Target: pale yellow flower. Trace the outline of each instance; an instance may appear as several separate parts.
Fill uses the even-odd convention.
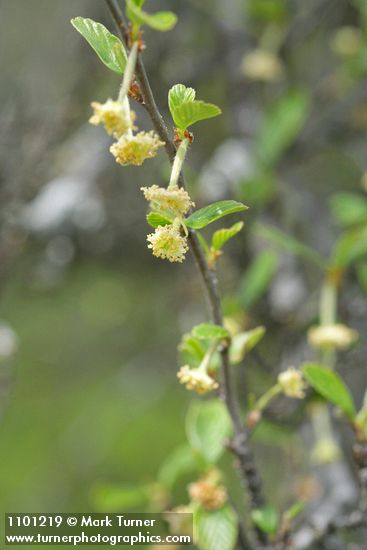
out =
[[[336,462],[340,457],[340,450],[336,443],[332,439],[326,438],[318,441],[314,447],[311,452],[311,458],[313,462],[321,464],[327,464]]]
[[[167,259],[171,262],[181,262],[185,259],[185,255],[188,250],[187,239],[186,237],[180,234],[180,229],[176,223],[163,226],[158,226],[155,231],[147,236],[147,239],[149,243],[148,248],[152,249],[153,256],[163,259]]]
[[[199,394],[204,394],[216,389],[220,386],[205,370],[198,368],[192,368],[188,365],[182,366],[177,374],[177,376],[181,384],[184,384],[187,389],[196,391]]]
[[[339,55],[348,57],[356,55],[363,46],[364,39],[363,38],[363,34],[360,29],[352,26],[345,26],[338,29],[333,36],[331,43],[331,47],[334,52]]]
[[[266,81],[273,81],[277,80],[282,76],[284,71],[282,62],[279,58],[271,52],[260,49],[256,49],[245,55],[241,64],[241,70],[244,75],[251,80]]]
[[[289,367],[288,369],[279,374],[278,379],[278,383],[281,387],[284,394],[290,397],[300,399],[304,398],[305,396],[306,383],[303,379],[301,372],[293,367]]]
[[[150,187],[143,187],[141,188],[147,201],[151,203],[152,210],[161,211],[170,211],[176,216],[182,216],[186,214],[192,206],[195,206],[186,190],[175,185],[167,188],[157,186],[156,184]]]
[[[133,123],[135,119],[135,112],[127,110],[121,102],[109,99],[103,104],[93,101],[91,105],[95,112],[89,120],[91,124],[96,125],[103,124],[107,133],[117,138],[133,129]]]
[[[323,325],[310,328],[308,332],[308,338],[309,342],[313,347],[320,348],[348,349],[358,338],[358,332],[352,329],[343,324],[331,324],[329,325]]]
[[[115,156],[117,162],[122,165],[141,165],[146,159],[155,157],[159,148],[165,144],[160,141],[158,136],[152,131],[149,132],[140,132],[135,135],[130,134],[122,135],[118,141],[113,144],[110,148],[111,153]]]

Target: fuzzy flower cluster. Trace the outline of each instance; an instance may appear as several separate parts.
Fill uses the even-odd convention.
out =
[[[289,367],[288,369],[279,374],[278,379],[278,383],[281,387],[284,394],[290,397],[298,399],[304,399],[305,395],[306,384],[304,380],[301,372],[293,367]]]
[[[284,70],[281,60],[273,53],[262,49],[256,49],[249,53],[243,58],[241,66],[242,73],[249,79],[257,81],[275,81],[282,77]]]
[[[153,185],[150,187],[143,187],[141,188],[147,201],[149,201],[152,209],[158,212],[166,213],[175,216],[184,216],[192,206],[195,206],[186,190],[175,185],[167,188],[156,186],[158,185]]]
[[[180,227],[177,227],[177,224],[173,223],[165,226],[158,226],[155,231],[147,236],[148,248],[152,249],[152,254],[158,258],[166,259],[172,262],[183,262],[185,258],[185,255],[188,250],[187,240],[186,236],[182,236],[180,232]]]
[[[175,185],[170,185],[166,188],[155,185],[141,188],[145,198],[149,202],[151,209],[155,212],[163,215],[168,219],[173,219],[172,223],[165,225],[159,225],[154,232],[147,236],[148,243],[148,248],[152,249],[153,255],[159,258],[168,260],[171,262],[181,262],[185,259],[185,255],[188,250],[187,235],[187,231],[183,221],[183,218],[194,204],[186,190]]]
[[[226,488],[220,483],[220,479],[217,470],[213,470],[204,477],[188,486],[188,491],[192,501],[199,504],[207,511],[216,510],[224,506],[228,499]]]
[[[358,332],[340,323],[336,323],[338,324],[322,325],[311,328],[308,333],[308,340],[311,345],[316,348],[328,348],[346,350],[358,339]]]
[[[127,100],[123,102],[109,99],[103,104],[96,102],[91,104],[95,112],[89,120],[89,122],[94,125],[103,124],[107,133],[112,136],[117,140],[110,148],[111,153],[115,156],[116,162],[122,165],[133,165],[140,166],[145,160],[156,156],[158,149],[164,144],[153,131],[147,132],[142,131],[135,134],[132,132],[137,129],[134,127],[135,113],[131,111]]]
[[[219,386],[218,382],[211,377],[206,371],[199,368],[192,368],[188,365],[183,365],[180,369],[177,374],[180,383],[184,385],[188,390],[192,390],[199,394],[204,394],[214,390],[218,388]]]
[[[115,157],[117,162],[122,165],[132,165],[141,166],[146,159],[156,156],[158,149],[165,144],[160,141],[157,135],[153,131],[147,132],[142,131],[134,135],[132,133],[123,135],[110,147],[110,151]]]
[[[103,124],[107,133],[117,138],[127,133],[133,129],[133,123],[136,117],[135,113],[125,108],[123,103],[119,101],[113,101],[112,99],[108,99],[104,104],[97,102],[92,102],[91,105],[94,111],[94,113],[89,120],[91,124],[96,125]]]

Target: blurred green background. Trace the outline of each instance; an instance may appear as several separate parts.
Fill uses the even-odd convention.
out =
[[[2,511],[85,511],[103,508],[100,486],[150,487],[153,495],[156,475],[165,458],[185,439],[184,417],[190,397],[177,382],[177,346],[183,332],[207,318],[203,291],[191,258],[183,266],[161,263],[146,250],[146,205],[138,188],[166,181],[170,169],[163,152],[140,168],[120,168],[108,152],[109,142],[101,128],[89,127],[90,103],[117,96],[120,78],[107,70],[69,23],[77,15],[99,20],[115,32],[103,0],[2,0],[0,25],[1,75],[0,98],[0,285],[0,356],[0,507]],[[269,336],[238,374],[240,397],[266,389],[278,370],[310,356],[304,331],[317,318],[318,292],[323,275],[301,255],[279,248],[261,236],[255,222],[280,228],[327,258],[345,224],[335,202],[336,193],[355,193],[362,205],[366,188],[367,68],[366,9],[364,1],[302,0],[161,0],[153,5],[174,10],[180,19],[175,31],[165,34],[146,30],[145,62],[159,106],[167,117],[167,91],[177,81],[196,87],[198,97],[221,105],[223,116],[198,125],[186,170],[189,186],[198,206],[224,198],[235,198],[249,205],[244,233],[230,247],[220,266],[221,288],[226,297],[226,310],[247,327],[265,324]],[[271,497],[287,503],[290,492],[302,492],[301,484],[274,487],[273,479],[284,478],[284,462],[307,480],[299,435],[288,435],[300,423],[284,420],[290,407],[282,403],[274,413],[279,427],[259,438],[258,457],[265,466],[266,485]],[[365,255],[346,277],[339,311],[344,321],[361,331],[360,346],[341,358],[340,366],[359,401],[366,385],[364,328],[367,315]],[[263,259],[248,291],[249,271],[260,253]],[[140,128],[150,129],[150,123],[141,106],[136,106]],[[179,487],[177,501],[186,500],[184,484]]]

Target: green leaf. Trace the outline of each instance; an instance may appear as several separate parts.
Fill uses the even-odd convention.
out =
[[[158,476],[158,481],[168,488],[172,488],[178,478],[186,474],[194,471],[197,467],[197,463],[194,458],[192,451],[187,444],[183,444],[175,449],[164,461],[160,468]]]
[[[233,510],[228,505],[220,509],[212,511],[205,511],[201,508],[194,516],[194,521],[196,544],[200,550],[233,550],[236,545],[238,534],[238,524],[236,516]]]
[[[168,101],[170,112],[173,113],[175,109],[184,103],[194,101],[196,93],[194,89],[186,86],[182,84],[176,84],[169,90],[168,97]]]
[[[239,233],[242,229],[244,225],[243,221],[235,223],[231,228],[225,228],[215,231],[212,237],[212,248],[217,251],[221,249],[227,241]]]
[[[286,510],[283,515],[286,520],[290,521],[296,518],[303,510],[305,506],[305,502],[299,501],[294,503],[291,507]]]
[[[264,163],[268,165],[272,165],[276,163],[284,152],[294,141],[303,127],[309,112],[309,99],[307,93],[302,90],[294,90],[288,92],[275,103],[267,113],[259,130],[256,140],[256,149],[259,159]]]
[[[241,203],[233,200],[224,200],[212,204],[196,211],[185,220],[185,224],[192,229],[201,229],[213,222],[227,215],[248,209],[248,207]]]
[[[229,332],[223,327],[218,325],[206,323],[203,323],[196,326],[192,329],[192,334],[195,338],[202,339],[207,339],[211,340],[220,339],[225,339],[230,337]]]
[[[120,39],[108,31],[103,25],[88,18],[78,17],[71,20],[71,23],[74,27],[87,41],[104,64],[110,69],[117,73],[121,74],[124,72],[127,60],[127,57],[125,49]]]
[[[278,268],[278,257],[274,252],[267,250],[258,254],[244,275],[242,279],[238,293],[240,303],[246,310],[252,305],[265,293],[271,282]]]
[[[268,21],[273,24],[277,22],[285,23],[284,22],[289,14],[289,6],[282,1],[276,0],[250,0],[246,6],[246,8],[250,16],[261,21]]]
[[[220,115],[222,111],[219,107],[213,104],[195,100],[195,101],[184,103],[174,109],[172,116],[176,125],[179,129],[184,130],[188,128],[198,121],[209,119]]]
[[[356,414],[354,403],[351,394],[338,374],[329,368],[315,364],[309,363],[305,363],[302,368],[304,375],[306,379],[316,392],[317,392],[327,400],[340,408],[349,418],[353,419]]]
[[[153,211],[148,214],[146,218],[148,223],[149,223],[152,227],[157,228],[155,227],[167,225],[172,223],[172,220],[158,212]]]
[[[179,346],[179,351],[187,358],[186,362],[198,366],[201,362],[206,352],[206,348],[203,343],[200,339],[196,338],[191,334],[185,334]]]
[[[141,9],[143,2],[136,2],[136,0],[126,0],[127,14],[129,20],[137,26],[146,25],[158,31],[162,31],[162,32],[171,30],[176,24],[177,20],[177,16],[171,11],[165,11],[157,12],[153,14],[149,14]]]
[[[345,269],[346,268],[355,262],[364,259],[367,255],[367,228],[366,227],[359,229],[354,229],[344,233],[341,236],[336,242],[332,256],[331,262],[337,267]]]
[[[205,401],[193,401],[188,412],[186,422],[186,430],[189,443],[192,449],[198,453],[209,464],[215,464],[224,451],[224,443],[231,431],[231,423],[226,409],[223,403],[216,399]]]
[[[232,337],[231,342],[230,351],[229,349],[230,363],[233,364],[237,364],[241,362],[249,351],[254,348],[263,337],[265,333],[265,327],[260,326],[252,330],[238,334]]]
[[[323,269],[325,268],[325,263],[323,259],[316,251],[300,242],[293,237],[276,228],[260,224],[256,224],[254,229],[256,234],[295,255],[301,256],[305,259],[310,261]]]
[[[149,493],[148,488],[144,486],[130,485],[98,484],[91,490],[91,500],[95,509],[101,512],[111,512],[117,510],[128,510],[142,507],[148,503],[149,499]]]
[[[258,528],[262,531],[269,534],[273,535],[277,533],[279,522],[279,516],[276,510],[272,506],[268,505],[261,508],[252,511],[251,516],[253,521]]]
[[[355,193],[341,192],[343,193],[338,193],[332,196],[330,204],[333,216],[338,223],[343,226],[348,226],[362,223],[367,221],[367,200],[362,196]]]
[[[365,260],[364,262],[360,262],[356,267],[357,277],[360,285],[363,291],[367,294],[367,263]]]
[[[188,88],[182,84],[177,84],[171,88],[168,95],[168,103],[171,114],[177,128],[183,131],[196,122],[218,116],[221,112],[220,108],[213,104],[195,100],[196,91],[192,88]]]

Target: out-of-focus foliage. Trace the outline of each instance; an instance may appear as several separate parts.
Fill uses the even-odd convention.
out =
[[[0,90],[1,317],[10,331],[0,332],[0,434],[1,448],[0,499],[2,510],[56,511],[133,509],[161,510],[189,500],[186,486],[217,460],[235,497],[241,492],[222,446],[230,431],[223,405],[210,400],[195,401],[188,410],[185,435],[184,419],[189,397],[177,382],[175,345],[186,331],[179,353],[195,367],[201,362],[209,345],[190,330],[204,321],[204,296],[191,262],[181,268],[163,265],[146,254],[144,220],[146,205],[137,191],[142,185],[161,184],[170,169],[162,153],[142,169],[115,167],[102,129],[86,127],[90,102],[119,94],[120,77],[106,69],[69,23],[77,15],[102,22],[109,32],[116,33],[103,2],[92,0],[54,3],[51,11],[48,0],[17,0],[4,2],[0,24],[2,86]],[[153,15],[153,5],[130,2],[137,26],[144,23],[145,61],[159,105],[172,129],[167,93],[177,81],[195,87],[197,95],[221,107],[222,116],[194,126],[194,143],[185,169],[190,191],[198,208],[187,225],[203,231],[202,243],[209,258],[225,244],[226,256],[215,255],[232,343],[230,354],[243,406],[249,408],[272,384],[281,369],[320,359],[304,337],[310,325],[318,321],[320,288],[325,274],[332,275],[339,288],[338,316],[362,334],[359,343],[339,356],[335,364],[353,397],[360,423],[365,426],[365,373],[367,300],[367,187],[366,142],[367,120],[367,10],[365,0],[311,0],[255,0],[223,2],[219,0],[161,0],[153,4],[159,12],[174,9],[179,22],[172,33],[155,33],[154,27],[173,27],[175,17]],[[253,435],[256,455],[273,508],[257,511],[255,522],[272,534],[295,500],[304,502],[308,517],[329,519],[359,499],[348,460],[313,467],[313,448],[317,443],[318,409],[278,397]],[[202,511],[199,526],[202,549],[233,547],[236,531],[229,507],[222,508],[217,517]],[[242,210],[245,203],[249,208],[241,233],[221,216]],[[340,388],[335,404],[352,416],[351,401]],[[141,105],[133,104],[147,131],[152,127]],[[202,116],[185,112],[183,128]],[[166,222],[150,212],[148,222],[155,227]],[[327,399],[324,383],[309,382]],[[216,370],[219,356],[213,355],[211,367]],[[116,68],[123,71],[123,53]]]

